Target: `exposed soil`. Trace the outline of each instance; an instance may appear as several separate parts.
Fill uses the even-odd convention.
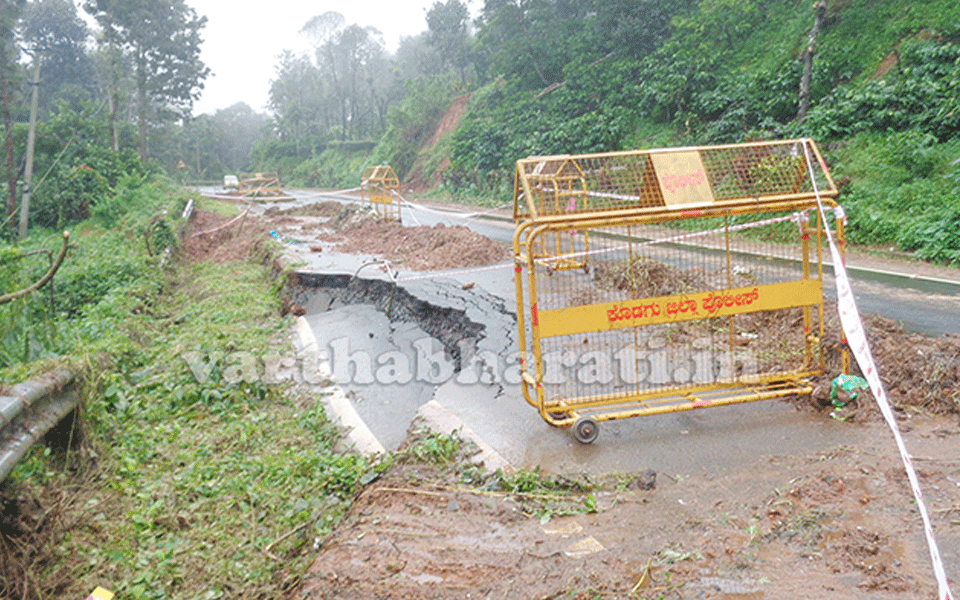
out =
[[[384,222],[368,220],[341,232],[344,241],[337,246],[338,251],[349,253],[361,253],[378,255],[390,261],[396,267],[417,271],[441,270],[489,265],[512,259],[512,254],[505,246],[483,237],[464,226],[446,226],[442,223],[432,226],[420,226],[406,227],[397,222]]]
[[[316,245],[311,247],[316,251],[321,251],[322,243],[333,243],[338,253],[373,255],[389,262],[394,270],[425,271],[465,268],[493,264],[512,259],[512,251],[505,245],[488,239],[463,226],[447,226],[441,223],[433,226],[404,226],[399,222],[379,219],[356,206],[327,202],[307,207],[299,207],[283,211],[268,211],[265,216],[271,227],[298,230],[312,235]]]
[[[883,429],[874,425],[850,425],[857,428],[850,445],[810,456],[771,456],[763,468],[716,477],[707,474],[678,478],[650,473],[625,475],[622,479],[594,482],[591,494],[575,491],[552,506],[549,501],[463,485],[448,470],[403,464],[363,492],[343,525],[323,543],[315,564],[304,579],[300,598],[389,598],[737,598],[791,599],[802,598],[934,598],[935,586],[917,515],[903,471],[887,443]],[[960,437],[956,428],[946,431],[925,420],[912,439],[948,458],[921,462],[923,483],[934,490],[927,497],[943,549],[955,565],[960,520],[960,458]],[[595,512],[543,518],[587,503],[594,502]]]
[[[426,154],[433,150],[442,138],[456,130],[461,118],[465,112],[471,97],[469,94],[454,99],[448,110],[441,119],[433,135],[421,151],[421,155]],[[434,167],[432,172],[426,172],[422,160],[415,164],[405,183],[407,188],[415,192],[434,188],[442,182],[443,173],[449,165],[449,160],[444,158]]]
[[[496,475],[479,473],[461,465],[443,467],[401,462],[362,492],[345,521],[328,539],[318,541],[318,556],[294,597],[319,599],[550,598],[897,599],[935,598],[936,586],[919,515],[900,457],[873,401],[864,394],[840,409],[829,402],[826,379],[815,396],[793,401],[813,419],[846,418],[851,442],[825,453],[765,457],[762,468],[679,476],[653,472],[618,474],[597,482],[569,475],[552,480],[558,489],[543,496],[507,493]],[[931,337],[905,333],[889,319],[867,318],[866,325],[874,354],[914,459],[947,568],[956,577],[960,559],[960,336]],[[339,207],[328,206],[311,215],[269,212],[258,223],[246,218],[242,234],[229,233],[239,222],[215,233],[192,235],[184,250],[196,260],[219,260],[256,250],[272,229],[283,227],[313,228],[341,250],[380,254],[417,271],[458,266],[498,262],[508,257],[503,246],[453,227],[411,228],[345,215]],[[194,229],[211,230],[227,220],[201,211],[194,219]],[[335,232],[326,231],[332,221],[344,226]],[[423,434],[414,426],[408,444]],[[617,273],[600,274],[616,285]]]
[[[225,263],[244,259],[251,255],[263,252],[269,239],[270,224],[261,219],[251,217],[246,213],[239,217],[230,219],[213,212],[195,209],[191,218],[190,225],[183,239],[182,252],[193,262],[208,262]]]

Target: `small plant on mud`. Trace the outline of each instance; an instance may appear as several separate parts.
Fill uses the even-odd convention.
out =
[[[471,484],[482,489],[504,493],[512,498],[525,514],[537,517],[545,523],[555,516],[563,516],[597,511],[596,499],[593,493],[595,486],[588,481],[559,475],[550,476],[542,474],[538,468],[531,471],[521,470],[509,475],[499,470],[492,472],[476,473]]]
[[[418,461],[441,466],[445,466],[457,462],[460,457],[462,449],[464,445],[459,436],[459,432],[455,430],[450,434],[445,434],[424,430],[419,430],[416,441],[407,447],[403,454]]]

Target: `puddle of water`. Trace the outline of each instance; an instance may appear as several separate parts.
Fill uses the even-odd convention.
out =
[[[406,578],[416,582],[420,584],[439,583],[443,582],[444,578],[424,573],[413,575],[405,572],[401,574]]]
[[[726,600],[760,600],[763,596],[761,583],[748,579],[737,579],[712,576],[708,576],[685,585],[683,589],[691,591],[713,592],[719,595],[710,595],[710,597]]]

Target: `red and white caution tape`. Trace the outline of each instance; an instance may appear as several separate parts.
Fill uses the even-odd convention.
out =
[[[609,253],[627,249],[631,247],[635,248],[682,241],[705,236],[745,230],[793,220],[798,223],[804,216],[803,211],[789,215],[709,230],[696,231],[663,238],[593,250],[574,252],[537,259],[533,262],[540,264],[548,264],[560,260],[566,260]]]
[[[841,324],[850,347],[877,403],[893,435],[904,465],[917,505],[921,517],[935,575],[938,584],[940,600],[953,600],[949,584],[916,472],[893,413],[869,346],[843,261],[829,227],[825,227],[833,263],[838,299],[838,307]],[[822,219],[826,223],[826,216],[812,168],[809,140],[804,140],[804,149],[807,163]],[[822,172],[827,172],[826,166],[821,164]]]
[[[385,271],[394,283],[403,283],[407,282],[445,277],[452,277],[509,268],[513,266],[512,262],[454,270],[442,271],[417,275],[406,277],[400,277],[400,272],[394,268],[393,264],[388,260],[381,259],[370,261],[364,264],[356,271],[355,276],[363,269],[370,266],[379,266],[380,270]]]
[[[302,198],[333,196],[351,194],[362,190],[362,187],[355,187],[346,189],[318,192],[301,196],[298,197]]]
[[[409,208],[413,208],[423,212],[430,213],[440,216],[459,219],[466,221],[485,216],[497,213],[509,205],[504,205],[484,211],[464,212],[456,212],[448,210],[435,209],[419,204],[411,202],[398,193],[394,191],[394,193],[398,198],[401,204]]]

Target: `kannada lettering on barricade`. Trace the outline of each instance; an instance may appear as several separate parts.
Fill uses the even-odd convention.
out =
[[[386,220],[401,221],[401,199],[399,193],[399,181],[392,168],[387,165],[380,165],[366,168],[361,178],[361,196],[363,205],[376,212],[379,217]]]
[[[592,442],[600,421],[811,393],[810,379],[825,371],[823,267],[825,224],[817,208],[817,194],[835,208],[836,188],[814,144],[806,139],[749,144],[530,158],[516,162],[514,214],[517,225],[514,240],[519,345],[524,397],[549,424],[573,427],[577,440]],[[818,160],[808,166],[804,145],[809,144]]]

